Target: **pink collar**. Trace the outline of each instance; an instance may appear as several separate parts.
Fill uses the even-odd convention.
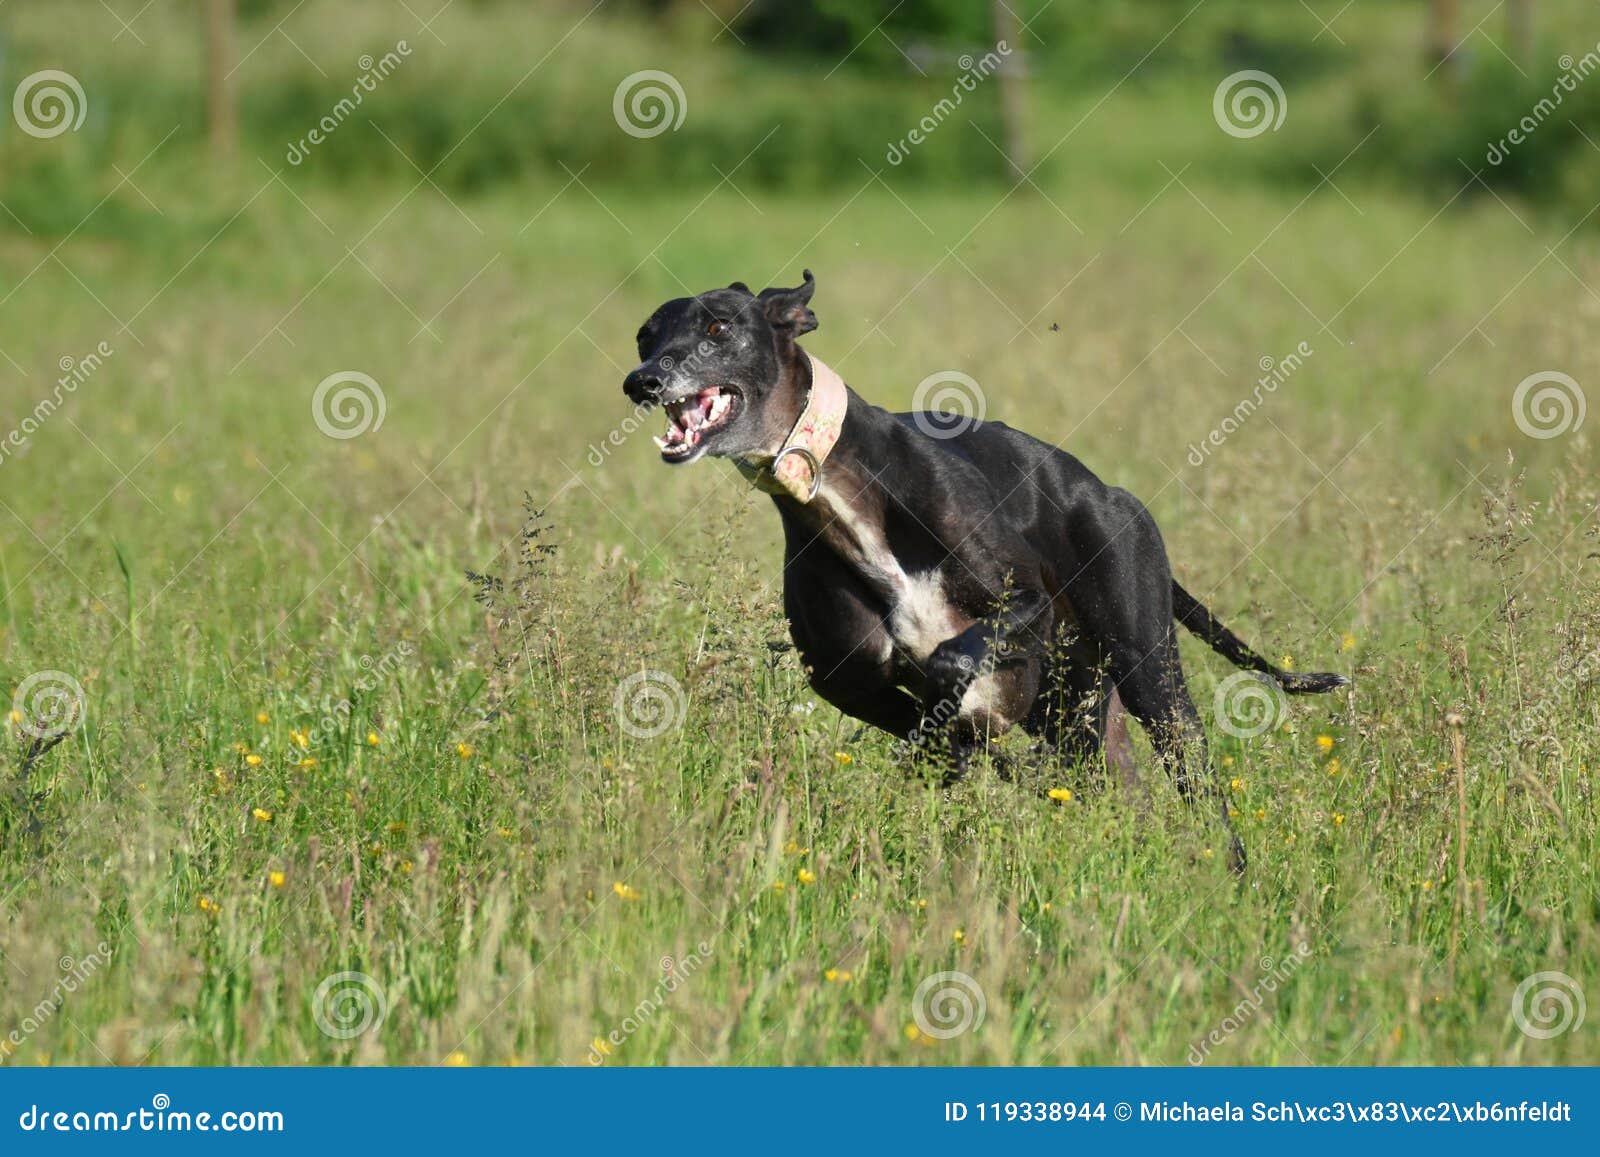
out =
[[[811,369],[812,382],[805,406],[779,450],[770,457],[760,454],[737,459],[735,464],[751,483],[766,493],[787,494],[803,505],[813,500],[821,487],[823,464],[839,438],[848,405],[848,391],[843,379],[834,371],[809,353],[805,354]]]

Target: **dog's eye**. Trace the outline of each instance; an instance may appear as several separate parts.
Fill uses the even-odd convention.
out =
[[[718,320],[710,323],[706,331],[707,335],[714,338],[722,336],[728,328],[725,322]]]

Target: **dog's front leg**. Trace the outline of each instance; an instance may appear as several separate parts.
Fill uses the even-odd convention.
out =
[[[957,737],[978,742],[1007,730],[1026,715],[1038,691],[1053,620],[1052,604],[1042,591],[1011,589],[1000,612],[988,621],[980,622],[937,646],[925,665],[924,725],[953,728]]]

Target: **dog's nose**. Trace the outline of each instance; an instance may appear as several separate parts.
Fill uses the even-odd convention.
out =
[[[665,387],[653,363],[640,366],[626,376],[623,387],[627,398],[637,404],[641,404],[648,400],[658,400]]]

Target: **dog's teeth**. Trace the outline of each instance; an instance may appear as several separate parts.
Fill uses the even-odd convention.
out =
[[[666,440],[659,436],[653,436],[653,440],[659,449],[663,451],[667,450],[669,448]]]

